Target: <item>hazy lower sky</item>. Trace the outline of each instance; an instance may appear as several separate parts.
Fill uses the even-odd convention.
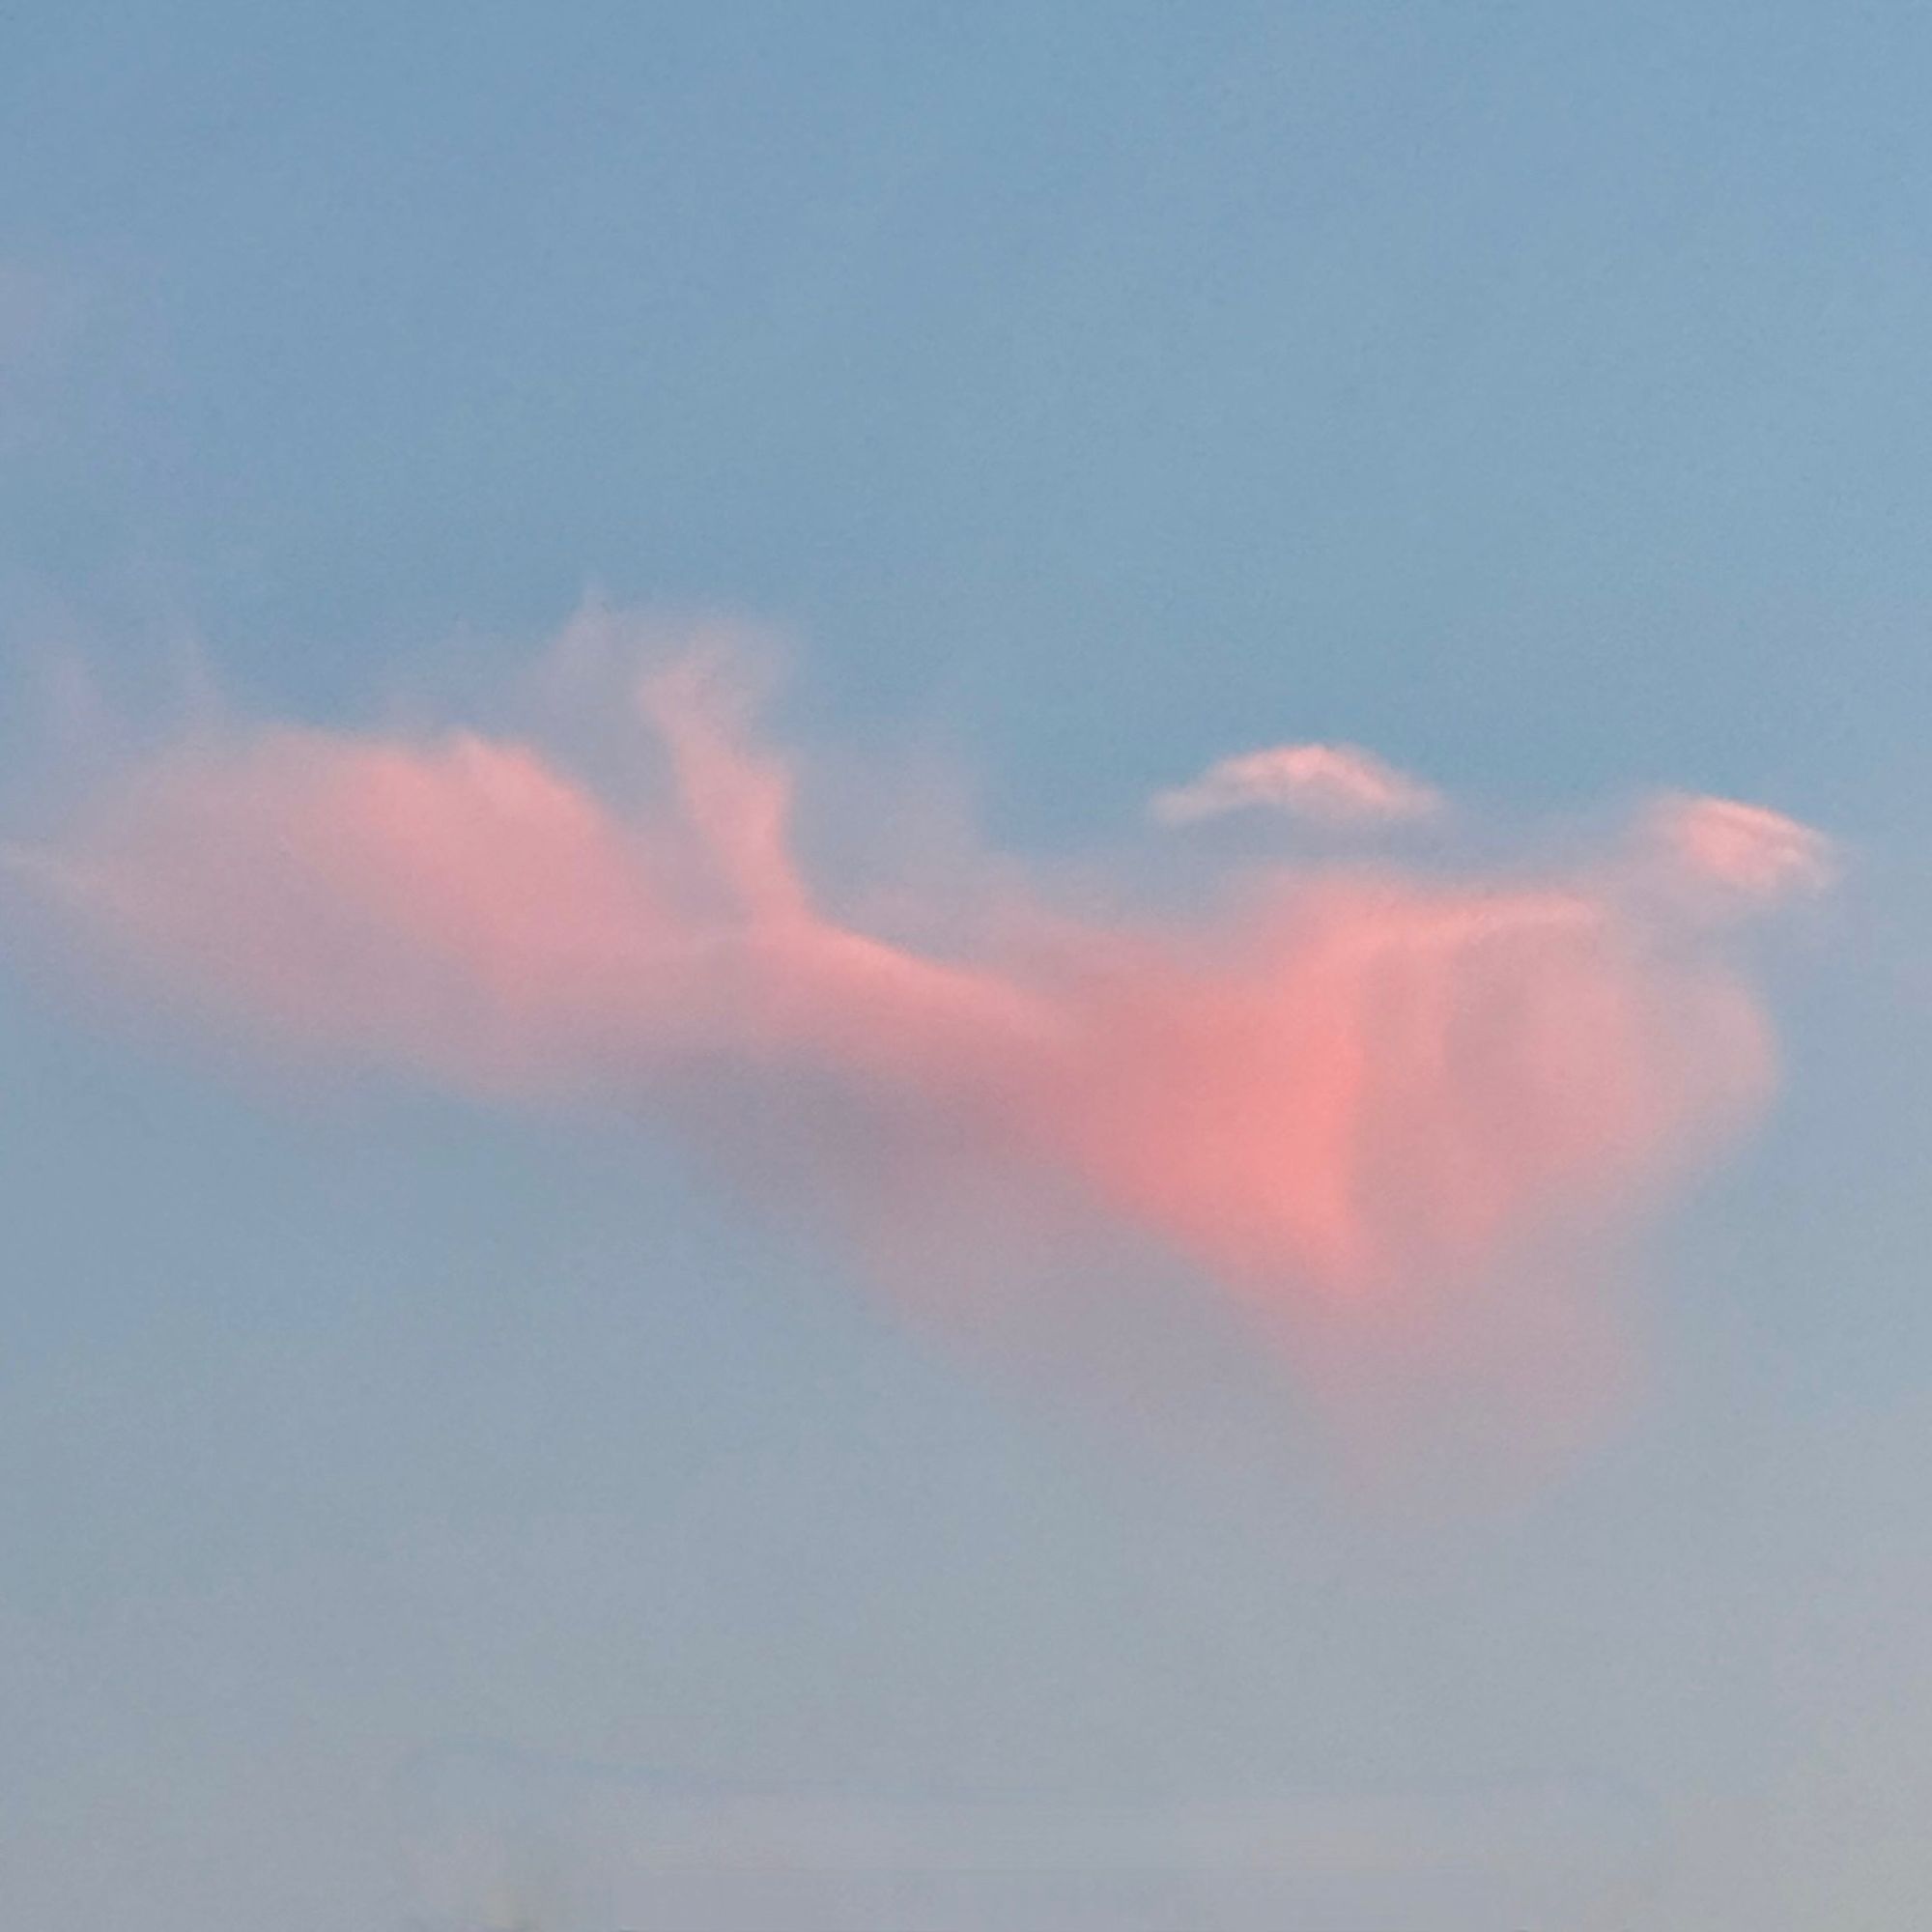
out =
[[[506,1932],[522,1910],[577,1932],[683,1913],[675,1932],[1035,1932],[1199,1931],[1211,1880],[1231,1932],[1891,1932],[1932,1898],[1932,1570],[1920,1474],[1932,1457],[1932,18],[1910,6],[1262,4],[141,6],[23,0],[0,32],[0,1913],[43,1932]],[[950,1894],[674,1895],[638,1852],[765,1791],[819,1855],[974,1867]],[[1064,1817],[1074,1890],[1019,1900],[987,1871],[1038,1816]],[[1270,1897],[1227,1871],[1290,1844]],[[1135,1880],[1136,1848],[1172,1844],[1179,1876]]]

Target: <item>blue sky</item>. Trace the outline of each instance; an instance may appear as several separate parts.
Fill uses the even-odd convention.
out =
[[[14,711],[56,648],[138,693],[188,638],[245,709],[337,724],[426,681],[504,677],[594,589],[627,608],[734,612],[798,639],[787,720],[862,760],[932,742],[969,770],[1000,844],[1050,857],[1092,846],[1217,755],[1274,739],[1356,740],[1496,812],[1582,819],[1663,784],[1762,802],[1842,841],[1846,886],[1765,965],[1788,1069],[1777,1108],[1630,1264],[1658,1339],[1646,1400],[1578,1468],[1494,1516],[1389,1530],[1336,1503],[1290,1434],[1253,1456],[1218,1436],[1179,1451],[970,1363],[880,1312],[838,1251],[762,1214],[657,1128],[471,1105],[383,1081],[314,1091],[240,1054],[65,1004],[30,974],[0,978],[0,1171],[8,1342],[0,1372],[0,1906],[48,1932],[400,1925],[398,1784],[423,1757],[474,1745],[697,1779],[1410,1793],[1419,1804],[1556,1781],[1645,1822],[1630,1923],[1710,1932],[1894,1926],[1931,1885],[1932,1647],[1922,1624],[1926,1224],[1928,705],[1932,21],[1911,6],[908,5],[26,5],[0,26],[0,645]],[[26,722],[6,732],[14,794],[46,763]],[[1405,1932],[1466,1922],[1425,1896]]]

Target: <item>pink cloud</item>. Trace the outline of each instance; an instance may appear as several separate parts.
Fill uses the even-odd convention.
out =
[[[1689,883],[1732,901],[1764,904],[1826,889],[1836,874],[1836,857],[1830,839],[1818,832],[1770,809],[1714,797],[1672,794],[1655,802],[1647,815],[1647,830],[1658,848]]]
[[[1156,822],[1179,826],[1257,808],[1290,812],[1330,825],[1414,821],[1436,815],[1444,807],[1440,794],[1357,746],[1304,744],[1264,749],[1222,759],[1186,785],[1158,793],[1150,805],[1150,814]]]
[[[519,1091],[579,1081],[616,1015],[635,1033],[662,1015],[688,1029],[697,1021],[695,965],[672,947],[655,863],[644,842],[526,747],[460,734],[415,743],[273,727],[162,756],[133,769],[93,799],[63,838],[37,854],[39,877],[78,940],[113,970],[295,1044],[414,1066],[466,1087]]]
[[[810,1082],[869,1126],[873,1150],[842,1186],[867,1217],[905,1228],[960,1168],[1009,1177],[1012,1218],[1040,1191],[1169,1254],[1304,1361],[1338,1347],[1358,1368],[1396,1351],[1524,1389],[1613,1381],[1609,1329],[1584,1307],[1585,1257],[1751,1118],[1773,1081],[1768,1025],[1716,928],[1686,922],[1603,867],[1571,877],[1428,876],[1388,868],[1269,870],[1232,881],[1221,911],[1204,920],[1078,918],[1022,892],[939,957],[834,918],[793,854],[793,768],[756,738],[734,667],[714,652],[670,662],[634,687],[635,711],[664,780],[656,804],[619,810],[531,744],[459,732],[416,738],[264,726],[213,736],[136,764],[13,868],[54,918],[71,955],[275,1041],[500,1097],[603,1094],[668,1105],[714,1078]],[[1655,809],[1683,863],[1757,897],[1802,874],[1817,836],[1758,809],[1690,800]],[[927,877],[911,891],[937,902],[947,882]]]

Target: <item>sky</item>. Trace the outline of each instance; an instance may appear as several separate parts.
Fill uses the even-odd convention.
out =
[[[1318,1932],[1889,1932],[1932,1890],[1932,1548],[1927,1543],[1932,983],[1931,384],[1931,21],[1908,5],[1192,4],[252,5],[23,0],[0,34],[0,1917],[55,1932],[1070,1932],[1312,1924]],[[693,1844],[802,1861],[779,1895],[690,1872]]]

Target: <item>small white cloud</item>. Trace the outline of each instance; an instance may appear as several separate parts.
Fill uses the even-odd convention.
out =
[[[1256,808],[1283,811],[1331,825],[1410,822],[1435,816],[1445,806],[1441,794],[1359,747],[1345,745],[1301,744],[1268,748],[1222,759],[1186,785],[1159,792],[1150,804],[1150,815],[1158,823],[1177,827]]]
[[[1645,818],[1645,829],[1676,873],[1735,901],[1764,904],[1822,890],[1832,883],[1838,869],[1833,841],[1815,830],[1770,809],[1714,797],[1672,794],[1654,801]]]

